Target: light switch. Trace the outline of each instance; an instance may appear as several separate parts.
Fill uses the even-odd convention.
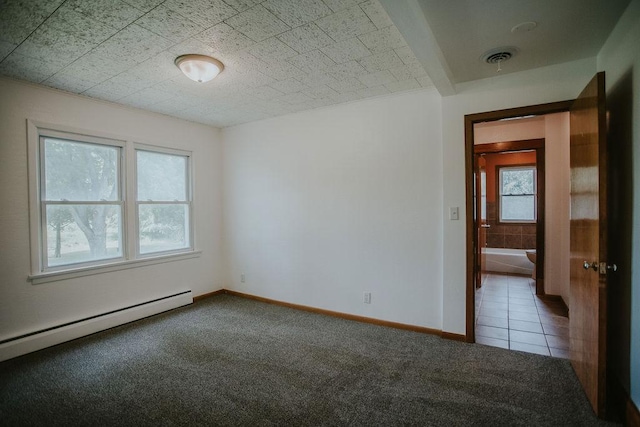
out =
[[[457,207],[450,207],[449,216],[450,220],[459,220],[459,208]]]

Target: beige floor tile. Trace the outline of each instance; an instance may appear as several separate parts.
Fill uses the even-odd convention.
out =
[[[482,316],[478,316],[477,323],[479,325],[490,326],[502,328],[509,328],[509,323],[507,318],[496,317]]]
[[[513,330],[509,330],[509,336],[510,342],[517,342],[530,344],[535,345],[543,346],[547,346],[547,342],[544,335],[540,333],[534,333],[530,332]]]
[[[540,346],[517,342],[510,342],[510,350],[514,350],[543,355],[550,356],[550,350],[545,346]]]
[[[509,342],[506,340],[504,340],[493,338],[478,336],[476,339],[476,343],[480,344],[485,345],[507,349],[509,349]]]
[[[532,322],[517,320],[509,320],[509,329],[512,330],[531,332],[538,333],[543,333],[543,328],[539,322]]]
[[[509,330],[505,328],[501,328],[489,326],[481,325],[477,325],[476,330],[476,336],[481,336],[489,338],[494,338],[498,339],[509,340]]]

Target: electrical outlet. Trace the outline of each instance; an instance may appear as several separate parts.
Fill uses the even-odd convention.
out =
[[[371,304],[371,293],[369,292],[365,292],[364,295],[364,303],[367,304]]]
[[[245,283],[245,275],[243,272],[240,276],[240,279],[241,283]]]

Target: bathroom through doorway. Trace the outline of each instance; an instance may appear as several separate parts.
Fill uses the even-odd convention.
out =
[[[569,358],[569,335],[568,310],[561,296],[550,295],[545,286],[545,250],[546,200],[546,177],[557,175],[557,171],[547,174],[545,158],[546,140],[545,132],[550,130],[549,122],[563,123],[564,117],[537,115],[474,124],[474,195],[475,287],[474,298],[475,308],[474,325],[476,343],[551,356]],[[552,135],[550,143],[558,144],[558,135]],[[558,206],[553,206],[553,215],[558,215]],[[555,181],[551,192],[557,192]],[[556,161],[551,166],[558,168]]]
[[[533,139],[500,143],[483,143],[475,146],[476,182],[477,252],[477,271],[479,276],[487,272],[525,276],[531,277],[535,282],[535,294],[544,294],[544,238],[545,204],[545,139]],[[482,277],[477,277],[476,289],[482,286]]]

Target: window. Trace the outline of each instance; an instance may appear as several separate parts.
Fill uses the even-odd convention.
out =
[[[31,238],[33,275],[92,269],[97,267],[140,262],[154,257],[171,256],[193,251],[191,178],[190,153],[112,139],[90,136],[41,127],[29,122],[30,184],[30,198],[36,209],[31,210],[31,226],[34,231]]]
[[[111,259],[122,259],[123,255],[122,243],[123,239],[122,227],[123,205],[121,186],[121,147],[99,143],[90,143],[44,135],[40,136],[41,166],[41,201],[40,206],[44,247],[42,248],[43,256],[43,266],[45,270],[60,266],[91,263]]]
[[[190,222],[189,181],[188,166],[189,160],[187,156],[141,150],[136,150],[138,241],[138,249],[140,254],[147,254],[166,251],[182,250],[190,247]]]
[[[500,167],[499,172],[500,222],[506,222],[532,223],[536,221],[536,170],[535,166],[518,166],[516,167]]]

